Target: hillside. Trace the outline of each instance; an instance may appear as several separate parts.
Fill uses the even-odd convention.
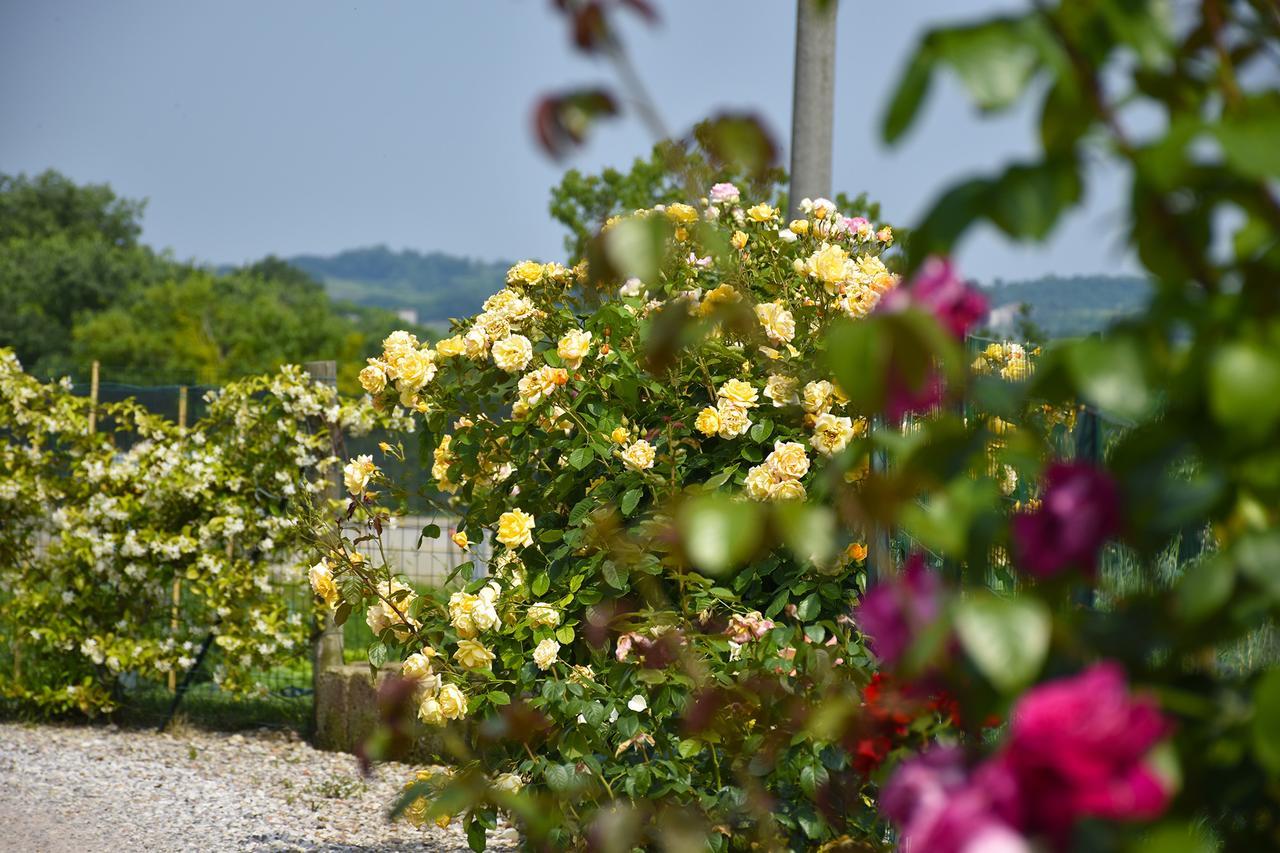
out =
[[[444,328],[449,319],[470,316],[479,310],[483,300],[503,286],[508,261],[482,261],[435,252],[423,253],[412,250],[393,251],[383,246],[347,250],[332,256],[303,255],[289,258],[289,262],[323,282],[332,299],[398,311],[413,310],[420,324]],[[1114,319],[1140,311],[1149,296],[1150,285],[1142,278],[1117,276],[1047,276],[1040,279],[997,283],[984,287],[994,309],[990,326],[999,333],[1013,333],[1019,304],[1030,305],[1030,320],[1050,337],[1078,336],[1101,330]]]
[[[438,252],[422,253],[413,250],[391,251],[386,245],[348,250],[331,256],[302,255],[289,258],[288,262],[323,282],[331,298],[397,311],[414,310],[419,324],[446,327],[450,318],[465,317],[478,311],[485,298],[501,288],[510,263],[502,261],[479,261]]]

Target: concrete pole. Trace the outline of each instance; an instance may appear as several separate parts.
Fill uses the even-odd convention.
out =
[[[797,15],[789,203],[789,219],[799,218],[799,201],[804,198],[830,197],[832,192],[832,164],[837,0],[797,0]]]
[[[343,629],[334,622],[333,612],[326,610],[321,617],[321,622],[312,640],[313,688],[317,689],[313,694],[313,701],[317,699],[321,676],[326,670],[344,666],[343,639]],[[303,366],[313,381],[337,388],[337,367],[335,361],[306,362]],[[331,498],[342,494],[342,473],[339,465],[324,497]],[[331,427],[334,446],[338,446],[337,426]]]

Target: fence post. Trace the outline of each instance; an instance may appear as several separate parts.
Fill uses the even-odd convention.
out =
[[[891,537],[891,533],[888,527],[878,521],[872,524],[868,543],[867,576],[867,588],[870,589],[878,581],[894,574]],[[872,475],[883,473],[887,470],[887,457],[884,450],[872,449],[869,461]]]
[[[180,625],[181,579],[176,573],[172,581],[171,603],[171,633],[176,638]],[[188,401],[188,386],[180,386],[179,391],[177,421],[179,429],[185,431],[187,423]],[[175,670],[171,669],[168,674],[168,688],[171,693],[176,692],[177,684],[177,675]]]
[[[99,388],[100,366],[100,361],[94,360],[91,367],[90,398],[91,403],[88,420],[88,427],[87,432],[91,435],[96,431],[97,415],[97,408],[99,400]]]
[[[334,622],[333,612],[326,611],[320,616],[321,624],[313,635],[312,646],[313,688],[313,730],[316,701],[318,699],[321,676],[328,669],[340,667],[344,664],[343,629]],[[304,363],[304,369],[315,382],[326,384],[336,389],[337,379],[337,361],[318,361]],[[333,498],[341,494],[341,468],[334,473],[326,493],[325,498]],[[330,426],[332,444],[336,454],[340,446],[339,427],[335,424]]]

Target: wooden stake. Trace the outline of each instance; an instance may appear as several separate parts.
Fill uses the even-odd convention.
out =
[[[181,578],[175,575],[172,585],[171,602],[171,632],[174,637],[178,635],[182,583]],[[188,408],[188,386],[181,386],[179,390],[178,409],[178,425],[180,429],[185,430],[187,424]],[[168,674],[168,688],[171,693],[176,692],[177,682],[176,670],[171,669]]]
[[[91,406],[89,414],[88,427],[88,433],[92,434],[96,431],[97,415],[96,411],[99,400],[99,386],[100,364],[98,360],[92,361],[91,374],[91,381],[90,396]]]

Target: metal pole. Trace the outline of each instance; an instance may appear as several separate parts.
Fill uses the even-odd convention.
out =
[[[804,198],[830,197],[832,190],[832,162],[837,0],[797,0],[797,16],[791,148],[791,179],[788,203],[790,219],[798,218],[800,201]]]
[[[313,696],[318,697],[321,674],[329,669],[340,667],[344,664],[343,629],[335,623],[333,613],[327,610],[320,617],[320,622],[312,638]],[[314,381],[337,388],[337,361],[318,361],[304,363],[304,369]],[[341,494],[341,471],[339,467],[331,481],[325,497],[332,498]],[[336,453],[340,437],[335,426],[331,426],[331,439]],[[313,701],[313,732],[315,729],[315,706]]]

